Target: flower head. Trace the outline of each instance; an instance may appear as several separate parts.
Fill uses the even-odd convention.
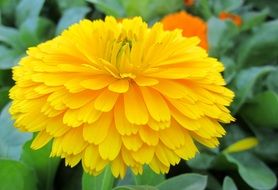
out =
[[[238,15],[226,12],[222,12],[219,14],[219,18],[222,20],[225,20],[230,19],[235,25],[240,26],[242,24],[242,20],[240,16]]]
[[[128,166],[135,173],[141,173],[143,165],[147,164],[156,172],[166,173],[171,165],[177,164],[182,159],[189,159],[195,156],[197,149],[194,143],[195,140],[209,147],[215,147],[219,143],[217,138],[222,136],[226,133],[218,122],[228,123],[233,119],[226,107],[231,103],[233,92],[224,87],[225,83],[220,73],[223,69],[223,65],[215,59],[208,56],[205,50],[198,46],[199,39],[195,37],[191,38],[183,37],[179,30],[171,31],[164,31],[162,24],[158,23],[151,28],[138,17],[131,19],[124,19],[120,24],[112,17],[106,17],[105,21],[99,20],[95,21],[83,20],[79,23],[72,26],[54,39],[29,49],[27,54],[13,70],[13,77],[16,83],[10,92],[10,97],[13,101],[10,110],[15,122],[16,127],[26,131],[38,133],[32,144],[34,150],[41,147],[53,139],[51,156],[58,156],[63,157],[68,165],[74,166],[81,160],[85,171],[97,176],[108,164],[114,176],[124,176]]]
[[[201,18],[189,14],[184,11],[168,15],[161,20],[162,24],[163,22],[164,28],[165,30],[169,30],[182,29],[182,33],[185,37],[189,37],[196,36],[200,38],[201,42],[200,41],[200,46],[206,49],[208,49],[207,38],[207,25]]]

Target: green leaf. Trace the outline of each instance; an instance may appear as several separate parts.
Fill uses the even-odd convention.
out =
[[[223,190],[237,190],[237,187],[233,180],[233,179],[228,176],[227,175],[224,179],[223,186]]]
[[[209,190],[222,190],[222,186],[219,182],[216,177],[210,174],[209,174],[207,178],[207,185],[206,189]]]
[[[82,190],[111,190],[113,186],[114,176],[112,175],[110,167],[106,167],[106,168],[101,174],[97,176],[93,176],[88,174],[84,172],[82,178]]]
[[[37,175],[39,181],[38,188],[41,190],[49,190],[53,189],[53,185],[56,171],[58,167],[60,160],[59,158],[49,158],[49,157],[51,150],[51,143],[38,150],[33,150],[30,148],[31,144],[31,141],[27,141],[29,142],[25,143],[21,157],[22,162],[23,162],[30,167],[34,169]]]
[[[224,65],[225,68],[224,73],[224,77],[227,84],[229,84],[234,78],[236,74],[236,65],[233,59],[225,56],[223,57],[221,57],[220,60]]]
[[[37,190],[36,185],[37,180],[35,175],[33,171],[22,163],[17,161],[0,159],[0,180],[1,178],[0,190]]]
[[[213,164],[213,162],[215,158],[215,156],[210,154],[204,153],[201,153],[197,154],[194,158],[187,161],[188,166],[195,169],[205,170],[211,168]]]
[[[15,49],[22,49],[23,47],[20,41],[19,32],[19,31],[11,27],[8,27],[0,25],[0,42],[2,42],[11,47]]]
[[[245,105],[240,113],[244,115],[244,117],[256,126],[261,127],[265,127],[278,128],[278,96],[275,92],[271,91],[266,91],[262,93],[253,98],[249,103],[245,104]]]
[[[94,3],[97,9],[103,12],[107,15],[111,15],[117,17],[122,17],[126,16],[125,10],[124,9],[123,4],[121,0],[86,0],[89,2]]]
[[[271,189],[275,187],[277,182],[277,179],[275,175],[270,168],[261,161],[251,154],[246,152],[242,153],[232,154],[224,154],[227,160],[237,166],[239,174],[245,182],[253,188],[256,189]]]
[[[237,190],[237,188],[235,183],[233,179],[228,176],[227,175],[224,179],[223,186],[223,190]]]
[[[21,157],[20,156],[22,149],[23,144],[33,136],[29,133],[23,133],[18,131],[13,125],[10,114],[9,115],[8,110],[10,106],[10,104],[9,104],[5,106],[0,115],[0,124],[1,122],[0,129],[0,157],[2,157],[17,160]]]
[[[0,86],[3,87],[12,86],[14,85],[14,81],[12,81],[12,74],[11,70],[0,70]]]
[[[25,48],[24,51],[29,47],[34,46],[38,44],[42,41],[48,40],[49,38],[53,37],[53,31],[54,25],[49,19],[37,17],[30,17],[22,23],[19,29],[20,35],[20,39],[24,45]]]
[[[7,104],[9,100],[9,95],[8,97],[9,91],[10,88],[8,87],[4,87],[0,89],[0,101],[1,99],[0,104],[0,109],[1,111],[3,107]]]
[[[26,20],[30,18],[37,18],[39,15],[45,1],[46,0],[32,0],[32,2],[29,1],[31,0],[21,0],[17,7],[16,8],[16,25],[19,26]]]
[[[217,15],[221,12],[223,11],[228,12],[229,12],[233,11],[237,9],[243,5],[243,0],[215,0],[211,3],[213,3],[213,7],[214,11]]]
[[[264,75],[274,70],[274,67],[270,66],[265,66],[263,67],[253,67],[246,69],[240,71],[233,82],[232,87],[234,91],[236,94],[234,101],[231,106],[232,108],[233,113],[236,113],[241,107],[245,102],[248,97],[252,97],[253,95],[253,89],[255,85],[257,80]]]
[[[177,0],[170,0],[172,1],[166,0],[143,0],[139,1],[121,1],[124,2],[125,11],[128,17],[137,16],[142,16],[145,21],[153,21],[158,19],[165,15],[170,13],[175,12],[183,8],[183,1]]]
[[[239,31],[238,27],[233,24],[230,20],[227,20],[223,21],[217,18],[213,17],[208,21],[208,37],[209,51],[210,55],[214,56],[219,57],[222,55],[230,48],[234,45],[234,38],[238,35]]]
[[[135,1],[115,0],[87,0],[95,4],[97,9],[103,12],[107,15],[111,15],[117,17],[127,17],[140,16],[146,21],[152,21],[157,20],[163,16],[170,13],[174,12],[183,8],[183,2],[180,0],[170,0],[172,1],[164,0],[145,0]]]
[[[59,21],[56,30],[56,35],[60,34],[63,30],[67,28],[71,25],[78,22],[85,17],[85,15],[91,10],[87,7],[76,7],[68,9],[63,13],[63,14],[62,18]]]
[[[86,0],[71,0],[69,4],[69,0],[60,0],[55,2],[57,3],[59,8],[61,11],[62,12],[66,11],[68,9],[75,7],[82,7],[86,5]]]
[[[241,16],[243,20],[241,27],[242,32],[243,31],[247,30],[252,29],[257,26],[263,23],[268,15],[269,14],[269,10],[267,9],[265,9],[260,12],[246,12]]]
[[[22,51],[5,47],[0,45],[0,69],[9,69],[16,65],[22,56],[23,56]]]
[[[6,25],[7,24],[13,23],[14,19],[14,12],[15,14],[16,5],[17,5],[19,0],[1,0],[0,3],[0,11],[1,9],[0,23],[1,25],[1,15],[2,17],[2,23]]]
[[[278,93],[278,82],[277,84],[278,78],[278,67],[276,67],[276,69],[269,74],[266,80],[266,84],[269,89],[277,93]]]
[[[256,154],[257,154],[262,158],[265,160],[269,161],[273,161],[277,162],[278,160],[278,151],[277,147],[278,141],[277,135],[278,137],[278,133],[276,130],[272,130],[259,128],[255,128],[255,125],[252,129],[258,137],[260,139],[260,143],[259,144],[255,149]]]
[[[142,175],[134,175],[135,181],[137,186],[138,185],[152,185],[154,186],[159,184],[165,180],[165,176],[161,174],[157,174],[150,169],[150,168],[146,166],[145,168],[144,166],[144,170]]]
[[[248,4],[252,5],[256,8],[259,9],[268,9],[270,12],[270,16],[274,18],[277,18],[278,16],[278,5],[276,1],[270,0],[247,0]]]
[[[193,6],[194,10],[193,8],[195,14],[198,15],[200,15],[203,19],[204,17],[206,21],[207,20],[212,16],[212,13],[209,5],[209,1],[205,0],[198,0],[200,1],[196,1],[194,4],[194,8]]]
[[[202,175],[191,173],[193,174],[184,174],[174,177],[170,178],[158,185],[157,186],[158,189],[161,190],[168,190],[172,189],[183,190],[196,190],[196,189],[200,190],[204,190],[207,184],[207,177]]]
[[[238,141],[247,137],[251,135],[245,132],[247,131],[244,130],[245,126],[241,126],[235,123],[236,124],[232,124],[225,128],[226,129],[226,133],[225,137],[221,139],[220,147],[222,151],[226,148]]]
[[[276,21],[271,21],[264,24],[257,28],[252,35],[245,40],[241,42],[241,46],[239,47],[237,61],[239,65],[239,67],[243,66],[247,67],[248,66],[255,66],[267,64],[271,61],[277,60],[278,56],[278,51],[274,51],[278,49],[278,20],[274,20]]]
[[[154,187],[146,185],[136,186],[129,185],[127,186],[121,186],[113,188],[113,190],[159,190],[155,187]]]

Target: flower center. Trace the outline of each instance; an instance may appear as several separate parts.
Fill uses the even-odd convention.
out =
[[[120,78],[130,78],[134,79],[136,77],[134,73],[135,67],[133,63],[131,61],[131,56],[130,56],[132,49],[132,41],[126,38],[122,41],[118,43],[120,43],[120,47],[116,58],[116,69],[118,70],[118,74]]]

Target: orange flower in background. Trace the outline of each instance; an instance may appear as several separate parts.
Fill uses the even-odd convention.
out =
[[[242,20],[240,16],[238,15],[233,14],[226,12],[224,12],[224,11],[220,13],[219,16],[220,19],[223,20],[229,19],[232,20],[232,21],[235,25],[240,26],[242,24]]]
[[[201,39],[200,46],[206,49],[208,49],[207,38],[207,25],[201,18],[194,16],[191,15],[183,11],[182,12],[171,14],[163,18],[161,22],[163,23],[165,31],[166,30],[182,29],[183,30],[182,35],[188,37],[197,36]]]
[[[184,4],[187,6],[192,6],[194,4],[194,0],[184,0]]]

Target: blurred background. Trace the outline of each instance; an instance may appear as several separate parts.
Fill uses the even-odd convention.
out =
[[[14,83],[12,79],[11,68],[17,64],[20,58],[24,56],[27,49],[58,35],[70,25],[84,18],[92,20],[101,19],[108,15],[112,15],[120,19],[126,17],[141,16],[150,26],[158,21],[162,21],[168,31],[177,28],[182,29],[185,36],[199,36],[201,40],[201,46],[208,50],[210,55],[219,59],[226,66],[223,75],[229,88],[235,92],[236,96],[234,101],[230,108],[236,120],[233,124],[224,126],[228,134],[222,139],[218,149],[209,149],[199,146],[200,152],[195,158],[189,161],[182,161],[179,165],[172,167],[166,179],[182,174],[196,173],[182,185],[193,185],[191,189],[229,190],[234,189],[276,189],[278,166],[278,49],[278,1],[270,0],[109,0],[0,0],[0,154],[0,190],[46,190],[57,189],[68,190],[89,189],[88,179],[98,181],[101,177],[90,179],[90,176],[82,175],[82,166],[71,168],[64,166],[64,162],[57,158],[48,158],[51,146],[33,152],[29,147],[33,135],[19,132],[15,129],[8,113],[9,101],[8,94],[11,87]],[[156,175],[148,176],[142,176],[134,180],[131,175],[127,175],[123,180],[118,180],[115,185],[156,185],[163,181],[165,177]]]

